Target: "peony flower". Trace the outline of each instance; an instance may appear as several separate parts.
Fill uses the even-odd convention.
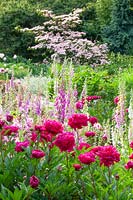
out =
[[[130,144],[130,146],[133,150],[133,140]]]
[[[55,135],[59,133],[62,133],[63,132],[63,128],[62,123],[59,122],[55,120],[46,120],[44,124],[45,129],[47,132],[52,134]]]
[[[6,119],[8,122],[12,122],[13,120],[13,116],[8,114],[6,115]]]
[[[40,141],[44,141],[45,140],[47,142],[52,142],[53,135],[51,133],[43,132],[40,134]]]
[[[0,119],[0,127],[1,129],[4,125],[5,123],[6,122]]]
[[[88,119],[87,115],[81,113],[77,114],[79,113],[74,113],[68,120],[68,125],[72,128],[76,130],[76,129],[80,129],[85,126],[88,126]]]
[[[30,177],[30,181],[29,182],[31,187],[33,188],[37,188],[39,184],[40,180],[39,182],[39,179],[35,176],[34,175]]]
[[[93,100],[97,100],[103,98],[100,96],[90,96],[86,97],[86,100],[89,102]]]
[[[109,137],[105,134],[102,135],[102,140],[106,141],[108,138]]]
[[[79,164],[73,164],[73,168],[74,167],[76,171],[78,171],[83,167]]]
[[[88,137],[93,137],[97,134],[96,133],[92,131],[89,131],[85,133],[85,136]]]
[[[77,101],[75,105],[77,110],[79,110],[83,109],[84,103],[82,101],[78,101],[78,103]]]
[[[116,104],[117,105],[119,101],[119,96],[116,96],[114,99],[114,104]]]
[[[5,135],[11,135],[13,133],[17,133],[19,128],[15,126],[12,125],[8,126],[10,125],[6,125],[3,127],[2,134]]]
[[[104,147],[100,147],[100,148],[96,154],[99,158],[100,160],[100,165],[103,165],[109,167],[115,163],[115,162],[119,162],[120,160],[120,154],[115,147],[111,146],[102,146]]]
[[[68,151],[68,152],[72,151],[74,146],[75,146],[75,141],[74,134],[69,132],[65,132],[60,134],[59,134],[54,142],[55,145],[62,151]]]
[[[39,149],[35,150],[32,150],[32,153],[31,157],[34,158],[38,158],[36,159],[41,158],[45,156],[45,153],[41,150],[37,150]]]
[[[30,141],[26,140],[22,142],[16,142],[16,144],[15,151],[20,152],[24,151],[24,148],[28,147],[30,143],[28,142]]]
[[[90,152],[85,152],[87,153],[81,154],[79,155],[78,158],[81,163],[89,165],[90,164],[93,162],[95,162],[95,155],[94,154]]]
[[[83,148],[86,149],[90,148],[91,147],[90,144],[89,144],[85,142],[81,142],[78,146],[77,148],[78,150],[82,150]]]
[[[129,157],[129,159],[133,159],[133,152]]]
[[[91,115],[88,119],[88,120],[91,124],[92,126],[99,121],[98,120],[96,117],[92,116]]]
[[[37,133],[33,132],[32,133],[30,138],[32,142],[36,142],[38,137]]]
[[[133,169],[133,161],[129,161],[125,164],[125,168],[128,170],[129,169]]]

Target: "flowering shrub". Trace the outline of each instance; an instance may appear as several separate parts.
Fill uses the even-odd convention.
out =
[[[38,44],[30,48],[33,49],[44,49],[44,55],[45,53],[44,62],[51,62],[51,61],[55,55],[61,62],[66,58],[71,58],[74,64],[90,64],[94,66],[96,66],[100,64],[106,64],[108,63],[107,59],[107,55],[106,55],[108,51],[107,46],[104,44],[96,44],[96,42],[93,42],[84,38],[86,33],[82,32],[74,31],[74,28],[78,26],[81,22],[79,15],[82,11],[82,9],[78,9],[76,10],[75,10],[71,13],[67,15],[63,15],[55,16],[52,12],[45,10],[41,11],[42,13],[45,17],[49,17],[49,21],[44,22],[42,26],[37,26],[33,28],[30,29],[26,28],[22,30],[25,31],[31,31],[36,35],[35,39]]]

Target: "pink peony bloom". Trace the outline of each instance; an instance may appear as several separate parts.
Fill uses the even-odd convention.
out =
[[[117,105],[119,101],[119,96],[116,96],[114,99],[114,104],[116,104]]]
[[[108,138],[109,137],[105,134],[103,135],[102,136],[102,140],[106,141]]]
[[[72,128],[76,130],[76,129],[80,129],[85,126],[88,126],[88,119],[87,115],[81,113],[77,114],[79,113],[74,113],[68,120],[68,125]]]
[[[4,125],[3,129],[2,130],[2,134],[4,135],[8,135],[8,136],[12,134],[13,133],[17,133],[19,128],[15,126],[11,125]]]
[[[5,123],[6,122],[0,119],[0,127],[1,129],[4,125]]]
[[[12,122],[13,120],[13,116],[8,114],[6,115],[6,119],[8,122]]]
[[[129,157],[129,159],[133,159],[133,152]]]
[[[133,140],[130,144],[130,148],[133,149]]]
[[[16,142],[16,144],[15,151],[20,152],[24,151],[24,148],[28,147],[30,144],[28,140],[26,140],[22,142]]]
[[[93,137],[97,134],[96,133],[92,131],[89,131],[85,133],[85,136],[88,137]]]
[[[32,175],[34,176],[30,177],[30,181],[29,182],[31,187],[33,188],[37,188],[39,184],[40,181],[39,180],[36,176]]]
[[[76,171],[78,171],[83,167],[79,164],[73,164],[73,168],[74,167]]]
[[[40,134],[40,141],[44,141],[45,140],[47,142],[52,142],[53,136],[51,133],[43,132]]]
[[[133,161],[129,161],[125,164],[125,168],[128,170],[129,169],[133,169]]]
[[[37,150],[39,149],[35,150],[32,150],[32,153],[31,157],[34,158],[38,158],[36,159],[41,158],[45,156],[45,153],[41,150]]]
[[[38,132],[45,131],[45,127],[42,125],[35,125],[35,129],[34,127],[35,131],[40,131]]]
[[[119,162],[120,160],[120,154],[114,146],[102,146],[104,147],[100,147],[100,148],[96,154],[99,158],[100,160],[100,165],[103,165],[109,167],[112,165],[114,165],[115,162]]]
[[[84,149],[82,148],[87,149],[91,147],[90,144],[89,144],[85,142],[81,142],[77,148],[79,150],[81,150]]]
[[[93,162],[95,162],[95,155],[94,154],[90,152],[85,152],[87,153],[81,154],[79,155],[78,158],[81,163],[89,165],[90,164]]]
[[[99,121],[98,120],[96,117],[92,116],[91,115],[88,119],[88,120],[91,124],[92,126]]]
[[[103,98],[100,96],[90,96],[86,97],[86,100],[89,102],[93,100],[97,100]]]
[[[82,101],[78,101],[78,103],[77,101],[75,105],[77,110],[79,110],[83,109],[84,103]]]
[[[32,142],[36,142],[38,137],[37,133],[33,132],[32,133],[30,138]]]
[[[47,132],[52,134],[55,135],[59,133],[62,133],[63,132],[63,128],[62,123],[59,122],[55,120],[46,120],[44,124],[45,129]]]
[[[54,144],[58,147],[60,147],[58,148],[62,151],[68,151],[68,152],[72,151],[74,146],[75,146],[75,141],[74,134],[69,132],[66,132],[59,134],[54,142]]]

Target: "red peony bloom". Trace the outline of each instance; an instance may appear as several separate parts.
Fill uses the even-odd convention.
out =
[[[26,140],[22,142],[16,142],[16,144],[15,151],[20,152],[24,151],[24,148],[28,147],[30,144],[28,140]]]
[[[119,101],[119,96],[116,96],[114,99],[114,104],[116,104],[117,105]]]
[[[40,131],[38,132],[45,131],[45,129],[44,125],[35,125],[35,131]]]
[[[4,125],[5,123],[6,122],[0,119],[0,127],[1,129]]]
[[[38,137],[37,133],[33,132],[32,133],[32,134],[30,138],[32,142],[36,142]]]
[[[88,120],[91,124],[92,126],[99,121],[98,120],[96,117],[92,116],[91,115],[88,119]]]
[[[133,161],[129,161],[125,164],[125,168],[128,170],[129,169],[133,169]]]
[[[34,158],[38,158],[36,159],[41,158],[45,156],[45,153],[41,150],[37,150],[39,149],[35,150],[32,150],[32,153],[31,157]]]
[[[133,152],[129,157],[129,159],[133,159]]]
[[[34,176],[30,177],[30,181],[28,182],[30,182],[30,186],[33,188],[37,188],[39,184],[40,181],[39,180],[36,176],[32,175]]]
[[[96,100],[101,99],[101,96],[90,96],[86,97],[86,100],[89,102],[93,100]]]
[[[129,108],[126,108],[126,112],[128,113],[129,112]]]
[[[66,132],[59,134],[56,139],[54,143],[57,147],[60,147],[58,148],[62,151],[69,151],[69,152],[73,150],[73,148],[75,145],[75,141],[74,134],[69,132]]]
[[[78,103],[77,101],[75,105],[77,110],[79,110],[83,109],[84,103],[82,101],[78,101]]]
[[[81,113],[77,114],[79,113],[74,113],[68,120],[68,124],[71,128],[76,129],[80,129],[85,126],[88,126],[88,119],[87,115]]]
[[[79,164],[73,164],[73,168],[74,167],[76,171],[78,171],[83,167]]]
[[[8,122],[12,122],[13,120],[13,116],[8,114],[6,115],[6,119]]]
[[[81,142],[77,148],[79,150],[81,150],[84,149],[82,148],[87,149],[91,147],[90,144],[89,144],[85,142]]]
[[[100,165],[103,165],[109,167],[115,163],[115,162],[119,162],[120,160],[120,154],[115,147],[111,146],[103,146],[103,148],[102,146],[96,154],[99,158],[100,160]]]
[[[92,148],[90,152],[91,152],[96,155],[97,155],[97,153],[104,147],[102,146],[97,146],[93,148]]]
[[[2,133],[4,135],[11,135],[13,133],[17,133],[19,128],[15,126],[10,125],[9,127],[9,125],[5,125],[3,128]]]
[[[79,155],[78,158],[81,163],[89,165],[90,164],[93,162],[95,162],[95,155],[94,154],[90,152],[85,152],[87,153],[81,154]]]
[[[40,134],[40,141],[44,141],[45,140],[47,142],[52,142],[53,135],[51,133],[43,132]]]
[[[89,131],[85,133],[85,136],[88,137],[93,137],[97,134],[96,133],[92,131]]]
[[[47,132],[52,134],[55,135],[59,133],[62,133],[63,132],[63,128],[62,123],[59,122],[55,120],[46,120],[44,124],[45,129]]]
[[[130,144],[130,146],[133,150],[133,140]]]
[[[108,137],[105,133],[102,137],[102,140],[105,141],[109,138]]]

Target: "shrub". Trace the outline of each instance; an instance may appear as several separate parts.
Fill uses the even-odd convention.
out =
[[[119,52],[123,54],[132,54],[133,36],[132,21],[133,13],[131,9],[130,8],[129,0],[116,0],[112,2],[114,3],[113,4],[111,16],[111,21],[109,25],[110,26],[105,27],[103,31],[103,38],[104,42],[107,42],[110,48],[110,50],[115,52],[115,53]]]
[[[107,46],[104,44],[96,44],[96,43],[86,39],[84,39],[85,34],[86,33],[82,32],[75,31],[75,29],[81,21],[79,17],[79,14],[83,11],[78,9],[74,11],[68,15],[65,15],[55,16],[52,12],[45,10],[41,12],[46,16],[48,16],[51,18],[50,21],[44,22],[43,26],[38,26],[31,29],[25,28],[27,29],[23,29],[23,31],[33,31],[36,36],[36,40],[38,44],[30,48],[35,49],[43,49],[44,51],[43,55],[44,57],[44,62],[50,62],[52,61],[54,56],[61,62],[66,58],[72,59],[73,63],[76,64],[90,64],[94,66],[107,63]]]

